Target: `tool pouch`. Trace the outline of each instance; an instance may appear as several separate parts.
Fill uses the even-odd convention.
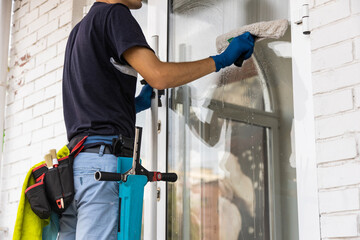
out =
[[[25,190],[25,194],[29,201],[31,208],[35,214],[41,218],[42,219],[46,219],[50,217],[51,212],[51,208],[46,196],[44,180],[45,173],[43,173],[37,180],[35,184],[29,187]],[[33,170],[33,174],[34,176],[34,172]]]
[[[48,170],[45,174],[45,187],[48,200],[53,211],[59,214],[63,213],[71,203],[75,195],[73,175],[73,162],[76,156],[81,152],[83,148],[83,144],[86,138],[85,136],[72,150],[70,154],[58,160],[59,164],[56,166]]]
[[[77,141],[75,146],[68,145],[68,147],[71,151],[69,155],[58,160],[59,164],[50,169],[47,168],[46,164],[42,164],[33,170],[32,174],[35,180],[35,184],[29,187],[25,191],[26,197],[27,197],[34,213],[42,219],[46,219],[50,217],[52,210],[59,214],[63,213],[71,203],[75,194],[74,190],[73,169],[73,162],[75,158],[84,148],[83,144],[87,138],[85,135],[81,140]]]

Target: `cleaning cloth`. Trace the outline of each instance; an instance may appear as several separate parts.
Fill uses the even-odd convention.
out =
[[[287,29],[289,24],[287,19],[282,19],[280,20],[276,20],[272,21],[262,22],[255,23],[241,27],[225,34],[221,35],[216,38],[216,44],[217,52],[220,53],[224,51],[229,45],[229,40],[242,34],[246,32],[250,32],[255,38],[255,42],[267,38],[272,38],[277,39],[283,36]]]

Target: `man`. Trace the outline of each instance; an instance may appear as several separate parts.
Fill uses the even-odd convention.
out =
[[[232,64],[242,55],[246,60],[253,53],[254,39],[248,32],[234,39],[224,53],[194,62],[176,63],[161,62],[156,56],[147,43],[139,25],[133,17],[129,9],[139,9],[142,5],[141,0],[97,0],[82,21],[74,27],[69,37],[65,55],[63,83],[63,95],[64,115],[68,138],[70,142],[80,136],[89,136],[85,144],[101,142],[111,145],[112,139],[120,135],[126,139],[134,138],[135,120],[135,113],[150,107],[151,88],[162,89],[176,87],[190,82]],[[72,205],[67,208],[60,220],[60,232],[59,239],[116,239],[117,232],[118,208],[118,185],[114,182],[95,182],[93,175],[97,170],[112,172],[116,172],[117,158],[102,145],[79,154],[74,161],[74,174],[75,196]],[[135,100],[136,81],[137,73],[141,74],[150,86],[145,86],[139,96]]]

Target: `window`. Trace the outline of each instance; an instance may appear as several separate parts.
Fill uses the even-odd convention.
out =
[[[291,146],[291,130],[293,118],[290,37],[290,30],[280,40],[264,40],[257,43],[253,57],[240,68],[233,66],[184,86],[171,90],[168,120],[168,170],[177,172],[179,179],[177,183],[168,185],[167,224],[167,239],[204,239],[208,240],[271,239],[297,239],[296,179]],[[215,40],[217,36],[244,25],[260,21],[287,18],[288,6],[278,1],[260,1],[174,0],[170,2],[169,37],[169,61],[189,61],[204,58],[216,53]]]

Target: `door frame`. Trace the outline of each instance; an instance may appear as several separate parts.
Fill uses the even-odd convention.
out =
[[[314,117],[312,91],[311,72],[311,56],[310,39],[308,35],[303,35],[302,26],[295,23],[297,21],[299,9],[308,0],[289,0],[290,4],[290,9],[292,48],[293,85],[294,109],[294,134],[297,182],[299,240],[320,239],[320,235],[317,178]],[[168,0],[148,0],[148,36],[159,35],[159,58],[163,61],[167,61],[168,42],[168,27],[169,23],[168,14]],[[158,153],[158,170],[166,172],[167,164],[167,90],[165,96],[162,97],[163,107],[158,109],[158,117],[161,122],[161,129],[158,135],[157,147]],[[160,190],[160,200],[157,205],[156,232],[157,239],[161,240],[166,239],[166,183],[157,183]],[[145,224],[144,229],[144,239],[152,240],[147,234],[146,222],[154,219],[144,219]]]
[[[309,0],[290,0],[291,25],[292,53],[293,85],[294,117],[294,135],[296,167],[298,210],[299,240],[305,240],[320,239],[320,219],[318,201],[317,169],[316,158],[314,113],[313,106],[313,96],[311,72],[311,52],[310,39],[309,35],[304,35],[302,24],[296,24],[299,16],[299,12],[304,4],[309,4]]]

